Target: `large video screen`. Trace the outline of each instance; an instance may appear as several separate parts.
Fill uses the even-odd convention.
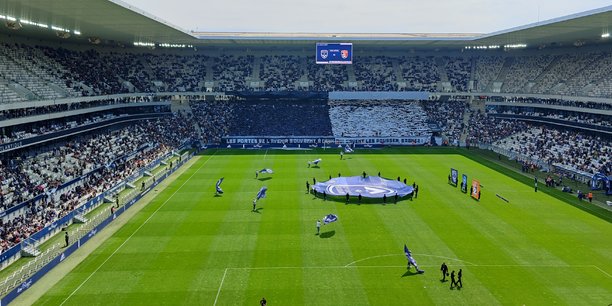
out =
[[[352,43],[316,43],[316,64],[352,64],[353,49],[351,48],[353,47]]]

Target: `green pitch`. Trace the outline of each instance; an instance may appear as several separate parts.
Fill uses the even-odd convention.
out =
[[[223,152],[205,155],[82,263],[48,291],[37,303],[43,305],[153,305],[163,304],[206,305],[256,305],[263,296],[270,305],[423,305],[430,304],[499,305],[607,305],[612,302],[612,226],[609,222],[561,201],[460,155],[424,154],[351,154],[341,161],[338,154],[316,154],[312,153],[276,154],[272,151],[255,152],[250,155],[230,155]],[[324,201],[306,193],[305,180],[327,181],[329,175],[360,175],[363,171],[391,178],[407,177],[410,184],[414,181],[420,186],[418,198],[393,204],[345,204],[341,201]],[[446,183],[450,166],[483,184],[481,201],[477,202]],[[441,282],[440,264],[445,261],[451,271],[463,269],[463,289],[449,289],[450,282]],[[415,274],[414,267],[408,272],[403,249],[405,242],[425,274]],[[315,221],[330,213],[337,214],[339,221],[322,227],[320,236],[316,235]],[[259,211],[252,212],[252,201],[260,187],[268,186],[268,196],[258,203]],[[225,177],[222,196],[214,197],[214,185],[219,177]],[[276,173],[255,179],[255,169],[272,168]],[[307,160],[323,158],[320,168],[307,168]],[[508,204],[496,197],[497,193],[508,199]]]

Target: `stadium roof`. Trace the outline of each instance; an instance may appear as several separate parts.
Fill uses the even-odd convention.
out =
[[[136,42],[162,44],[180,44],[198,46],[307,46],[316,41],[333,41],[352,42],[367,46],[442,49],[448,48],[455,49],[467,46],[518,45],[525,44],[530,47],[579,45],[588,44],[608,43],[612,38],[602,38],[602,34],[612,30],[612,5],[597,9],[487,34],[465,33],[409,33],[387,34],[365,33],[255,33],[189,32],[118,0],[27,0],[4,0],[0,7],[0,18],[8,26],[0,27],[0,32],[10,34],[45,39],[67,39],[71,41],[87,42],[91,38],[99,38],[102,43],[119,43],[128,45]]]

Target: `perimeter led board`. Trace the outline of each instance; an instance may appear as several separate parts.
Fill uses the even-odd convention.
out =
[[[316,43],[316,64],[352,64],[353,47],[352,43]]]

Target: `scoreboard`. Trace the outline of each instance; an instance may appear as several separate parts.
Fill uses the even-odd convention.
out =
[[[316,64],[352,64],[353,49],[351,48],[353,47],[352,43],[316,43]]]

